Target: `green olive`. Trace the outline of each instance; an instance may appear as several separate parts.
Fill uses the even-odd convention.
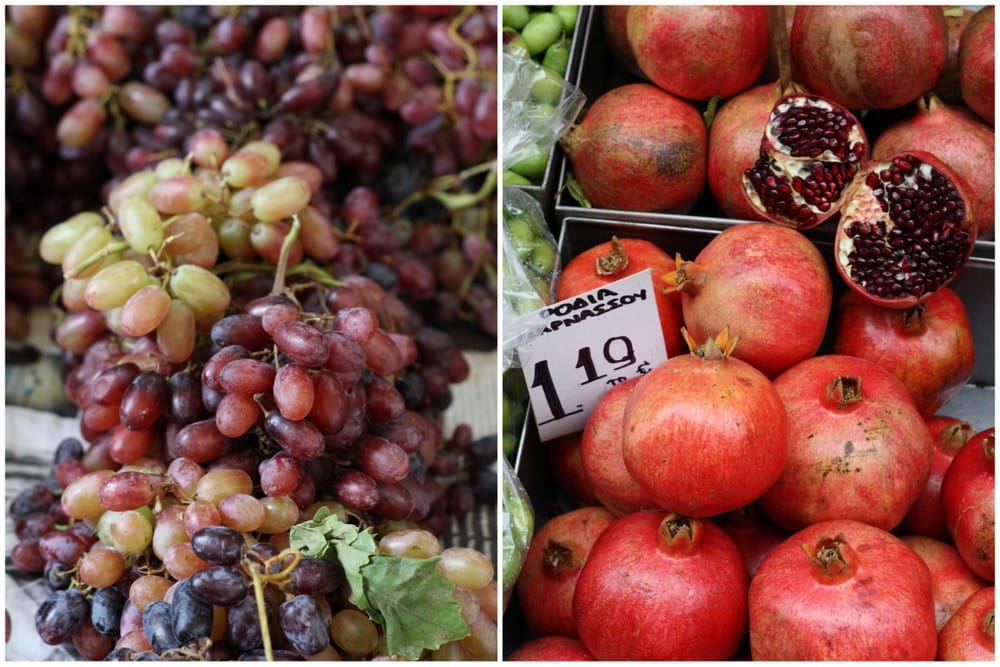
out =
[[[570,53],[570,43],[566,38],[554,43],[546,50],[541,63],[544,67],[556,73],[561,77],[565,77],[567,71]]]
[[[559,39],[564,30],[563,21],[559,16],[550,12],[542,12],[532,17],[520,32],[531,56],[535,56],[543,52],[552,44]]]
[[[541,104],[552,106],[556,105],[559,101],[561,97],[563,89],[563,82],[558,74],[543,67],[533,83],[530,92],[532,99]]]
[[[504,5],[502,9],[502,25],[517,30],[523,29],[530,19],[530,12],[527,6],[521,5]]]
[[[531,181],[523,176],[509,169],[504,169],[502,172],[502,185],[532,185]]]
[[[548,152],[540,152],[507,167],[512,171],[533,182],[540,182],[543,178],[549,155]]]
[[[576,26],[579,12],[579,6],[575,5],[556,5],[551,8],[552,13],[556,14],[562,21],[564,29],[567,34],[572,34]]]

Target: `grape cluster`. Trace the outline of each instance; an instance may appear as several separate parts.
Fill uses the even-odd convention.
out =
[[[490,335],[495,333],[495,294],[496,22],[496,7],[239,7],[40,6],[7,8],[8,113],[7,146],[8,220],[37,234],[80,211],[98,208],[98,194],[167,157],[184,157],[197,133],[213,129],[234,146],[261,139],[277,146],[283,161],[312,163],[311,186],[339,205],[320,208],[348,241],[337,255],[338,263],[401,292],[440,326],[466,321]],[[34,267],[26,272],[43,284],[48,275]],[[351,190],[365,188],[356,205],[349,205]]]

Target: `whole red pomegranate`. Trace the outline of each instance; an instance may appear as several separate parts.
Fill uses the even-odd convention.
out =
[[[994,166],[995,138],[993,128],[965,109],[946,105],[935,94],[931,93],[918,99],[916,114],[888,127],[879,135],[872,147],[872,160],[886,160],[896,154],[912,150],[921,150],[932,154],[958,174],[969,187],[968,194],[975,203],[978,223],[978,238],[992,238],[995,213],[995,170]]]
[[[975,364],[975,345],[966,309],[960,297],[949,288],[941,288],[916,305],[904,310],[883,307],[852,291],[844,294],[838,303],[833,348],[833,353],[865,358],[878,364],[900,379],[909,391],[922,415],[929,417],[950,400],[970,380]]]
[[[941,488],[941,501],[945,522],[954,543],[964,561],[975,574],[991,582],[995,579],[995,446],[994,429],[990,428],[978,434],[968,441],[954,457],[943,478]]]
[[[550,636],[533,639],[523,644],[505,659],[509,661],[555,661],[564,662],[591,661],[595,660],[579,639],[560,636]]]
[[[559,489],[570,499],[580,505],[595,505],[600,504],[584,472],[582,457],[582,433],[577,431],[552,440],[546,445],[549,463],[551,467],[552,475]]]
[[[606,5],[600,7],[601,22],[606,44],[613,58],[630,73],[641,79],[645,77],[639,68],[627,36],[627,17],[630,7],[626,5]]]
[[[743,642],[746,629],[747,574],[736,546],[723,531],[706,519],[692,519],[661,512],[638,512],[619,519],[598,538],[578,580],[572,607],[581,641],[598,660],[718,660],[732,657]]]
[[[655,509],[659,507],[648,491],[633,478],[625,464],[623,454],[623,427],[625,407],[633,389],[643,376],[639,375],[613,386],[604,393],[595,405],[582,432],[581,443],[581,456],[584,472],[589,485],[600,503],[618,517],[644,509]]]
[[[764,513],[756,502],[718,516],[713,519],[721,529],[727,533],[734,542],[742,555],[749,575],[754,576],[761,562],[770,551],[789,536],[788,532],[780,527]]]
[[[705,101],[715,96],[728,98],[752,86],[762,72],[768,53],[768,10],[765,6],[687,5],[646,5],[630,7],[627,17],[627,37],[639,68],[654,83],[665,90],[690,100]]]
[[[743,193],[742,180],[744,169],[758,159],[761,140],[761,129],[767,125],[768,118],[776,102],[784,93],[779,82],[774,82],[753,87],[738,94],[726,101],[717,111],[709,127],[709,138],[707,172],[708,185],[716,202],[727,217],[745,220],[766,220],[765,216],[752,206]]]
[[[850,109],[895,109],[912,101],[932,88],[943,70],[947,53],[947,29],[941,7],[935,6],[913,6],[811,5],[797,8],[790,35],[790,49],[792,60],[803,84],[814,93],[834,100]]]
[[[863,127],[856,117],[836,102],[817,95],[802,93],[790,93],[777,100],[763,125],[763,132],[756,162],[743,161],[742,190],[748,204],[766,219],[792,228],[805,229],[817,226],[835,214],[842,207],[844,190],[868,155],[868,140]]]
[[[930,473],[934,445],[927,426],[902,383],[879,365],[864,359],[839,355],[825,355],[809,359],[790,368],[774,380],[774,386],[785,407],[789,426],[789,456],[781,476],[759,501],[764,510],[781,525],[791,530],[832,519],[853,519],[888,531],[897,525],[923,489]]]
[[[560,142],[572,166],[573,175],[594,207],[655,212],[686,213],[691,211],[704,189],[707,157],[707,130],[703,118],[693,104],[649,84],[637,83],[617,87],[600,96],[587,111],[583,119],[561,138]]]
[[[887,160],[867,162],[845,189],[843,206],[834,241],[835,267],[847,285],[873,303],[892,308],[909,308],[951,282],[971,255],[977,236],[977,219],[974,201],[968,196],[969,188],[962,178],[929,153],[914,150],[898,154]]]
[[[748,587],[750,647],[753,660],[775,661],[780,660],[933,660],[936,649],[936,632],[930,574],[922,559],[892,534],[855,520],[834,520],[814,524],[792,535],[765,558]]]
[[[684,324],[695,340],[702,341],[726,327],[741,340],[733,355],[773,378],[791,365],[815,355],[824,337],[832,307],[833,287],[827,264],[814,244],[799,231],[766,223],[748,223],[726,228],[702,249],[692,262],[678,258],[677,270],[663,277],[667,287],[681,292]]]
[[[928,566],[931,576],[935,612],[936,626],[939,631],[968,597],[988,584],[968,568],[955,548],[947,542],[919,535],[906,535],[900,539],[921,557]]]
[[[556,300],[560,301],[606,285],[651,268],[654,284],[658,286],[660,276],[674,270],[676,266],[673,257],[654,243],[640,238],[617,238],[595,245],[574,256],[560,272],[556,292]],[[655,298],[668,356],[685,353],[686,347],[680,332],[682,321],[680,295],[656,289]]]
[[[934,443],[934,453],[930,475],[926,484],[920,495],[910,508],[898,528],[899,533],[931,537],[940,540],[949,540],[950,536],[946,527],[940,500],[940,490],[943,477],[955,455],[976,432],[968,422],[952,417],[938,415],[930,417],[926,421]]]
[[[557,515],[547,521],[533,536],[515,587],[520,608],[529,630],[536,637],[552,635],[575,637],[577,633],[572,611],[573,595],[579,575],[597,539],[614,521],[613,515],[602,507],[593,506],[576,509]]]
[[[988,123],[995,124],[995,36],[994,29],[995,5],[985,5],[970,20],[962,34],[959,47],[959,66],[960,88],[963,101],[978,115]]]
[[[991,663],[995,661],[995,586],[987,586],[974,593],[956,612],[951,619],[940,631],[938,638],[938,646],[937,659],[944,661],[979,661]]]
[[[686,516],[710,517],[746,505],[760,496],[779,476],[787,458],[787,422],[781,401],[765,374],[731,355],[738,341],[724,329],[715,339],[709,338],[700,346],[690,339],[691,354],[670,358],[639,379],[627,401],[624,414],[623,457],[629,473],[646,489],[659,506]]]

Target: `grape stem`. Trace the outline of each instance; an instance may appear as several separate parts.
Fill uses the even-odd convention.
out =
[[[436,198],[450,210],[454,211],[473,206],[487,197],[495,188],[497,180],[497,164],[495,159],[468,168],[459,172],[438,177],[431,181],[428,187],[412,193],[402,200],[391,212],[394,219],[399,218],[408,207],[419,200],[430,197]],[[445,191],[460,185],[466,180],[483,172],[487,174],[485,180],[477,191],[473,193],[465,192],[453,194]]]
[[[64,279],[71,279],[94,264],[103,260],[113,253],[123,252],[129,247],[127,242],[121,241],[117,243],[110,243],[102,249],[97,251],[87,258],[82,262],[72,269],[64,273]]]
[[[298,215],[296,214],[292,216],[292,225],[288,234],[283,240],[270,296],[278,296],[283,293],[285,286],[285,278],[288,267],[288,260],[293,244],[297,239],[300,228],[300,221]]]
[[[250,571],[258,613],[258,617],[266,660],[272,663],[274,659],[266,612],[266,605],[263,592],[265,583],[279,583],[285,581],[290,573],[301,562],[301,553],[294,549],[285,549],[276,556],[263,562],[262,567],[264,575],[253,564],[247,563],[246,569]],[[291,562],[278,572],[272,573],[267,573],[272,563],[283,561],[288,556],[292,557]]]

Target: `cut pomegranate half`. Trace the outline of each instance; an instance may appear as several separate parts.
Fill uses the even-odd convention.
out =
[[[868,155],[868,140],[860,123],[854,115],[838,104],[822,97],[810,94],[790,94],[779,99],[772,110],[761,143],[759,158],[753,166],[743,172],[743,191],[752,206],[763,216],[772,222],[800,229],[815,227],[828,219],[840,209],[844,189]]]
[[[891,308],[909,308],[953,280],[972,252],[977,234],[976,216],[964,181],[932,155],[918,151],[908,151],[884,161],[867,163],[844,192],[844,202],[835,238],[836,267],[850,287],[873,302]]]

